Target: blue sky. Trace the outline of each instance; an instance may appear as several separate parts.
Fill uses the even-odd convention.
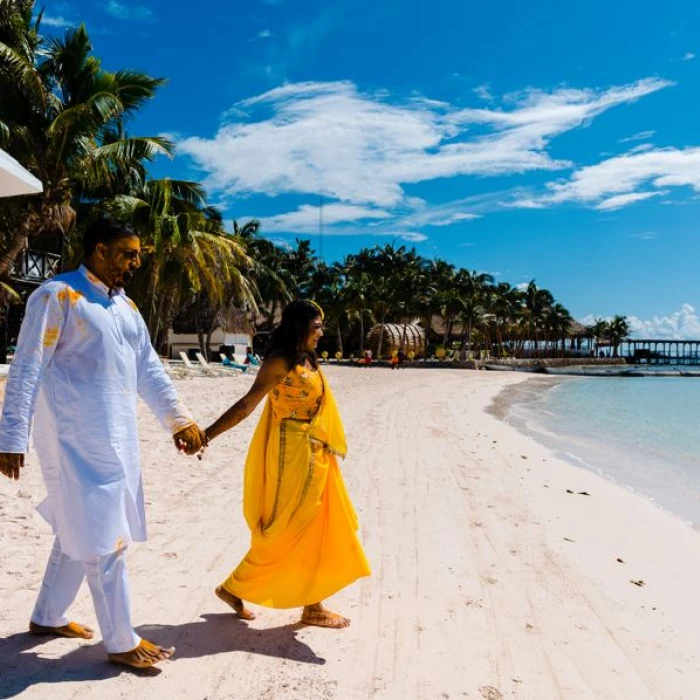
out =
[[[700,160],[700,5],[687,0],[645,7],[631,1],[577,3],[505,0],[499,3],[398,1],[262,0],[210,3],[109,0],[102,2],[46,2],[44,31],[60,32],[69,24],[84,21],[106,69],[133,67],[170,81],[132,126],[134,133],[168,135],[178,144],[177,158],[158,162],[152,174],[201,180],[228,219],[261,218],[263,234],[281,243],[308,236],[318,248],[319,200],[324,197],[324,257],[333,261],[362,247],[394,240],[415,246],[421,254],[489,273],[516,286],[532,279],[550,290],[578,319],[626,313],[639,334],[700,338],[700,293],[697,281]]]

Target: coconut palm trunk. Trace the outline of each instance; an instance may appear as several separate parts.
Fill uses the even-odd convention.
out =
[[[379,334],[379,338],[377,348],[377,360],[380,360],[382,356],[383,342],[384,329],[385,321],[385,316],[383,313],[379,326],[380,330]]]
[[[342,333],[340,325],[340,320],[337,320],[335,326],[336,324],[336,334],[337,338],[338,350],[341,354],[344,354]]]
[[[0,278],[7,278],[13,268],[18,257],[22,250],[26,248],[28,239],[27,233],[20,229],[12,237],[8,246],[0,256]]]
[[[364,310],[361,308],[359,316],[359,327],[360,331],[359,346],[358,348],[359,352],[359,357],[363,357],[364,347]]]

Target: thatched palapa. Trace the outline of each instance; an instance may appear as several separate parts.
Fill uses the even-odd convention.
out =
[[[407,355],[413,351],[417,357],[423,353],[425,344],[425,331],[419,324],[376,324],[367,334],[367,346],[378,359],[380,355],[380,337],[382,338],[381,345],[381,357],[390,357],[395,350],[403,349]]]

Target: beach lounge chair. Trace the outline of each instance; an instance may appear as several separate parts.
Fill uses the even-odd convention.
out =
[[[259,366],[250,363],[246,363],[244,357],[239,355],[233,354],[232,358],[235,363],[255,372],[259,369]]]
[[[186,353],[180,350],[179,355],[185,367],[191,374],[195,374],[199,376],[205,375],[206,373],[202,368],[198,367],[192,363]]]
[[[247,365],[241,363],[235,362],[235,355],[233,362],[225,353],[220,353],[221,363],[223,367],[234,369],[238,371],[245,372],[249,369]]]
[[[204,372],[210,376],[224,376],[232,372],[237,373],[241,371],[231,367],[229,368],[223,368],[220,370],[210,365],[201,353],[197,352],[196,357]]]

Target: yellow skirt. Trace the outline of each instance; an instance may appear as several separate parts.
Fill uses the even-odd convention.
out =
[[[246,465],[246,512],[259,510],[260,518],[252,529],[250,550],[222,585],[229,592],[248,602],[275,608],[298,607],[320,602],[359,578],[370,574],[370,568],[356,534],[358,527],[357,517],[346,490],[335,456],[321,443],[308,437],[309,424],[290,420],[276,421],[270,415],[263,445],[258,430],[252,442]]]

